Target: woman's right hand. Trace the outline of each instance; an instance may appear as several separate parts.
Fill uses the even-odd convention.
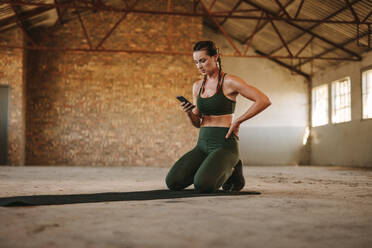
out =
[[[183,110],[187,113],[188,113],[192,112],[190,111],[196,106],[194,105],[189,102],[182,102],[181,105],[182,108],[183,106]]]

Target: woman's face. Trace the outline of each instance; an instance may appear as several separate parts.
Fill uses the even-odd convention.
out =
[[[211,74],[213,71],[217,69],[217,55],[211,56],[209,56],[205,50],[200,50],[202,51],[195,51],[193,54],[194,61],[196,65],[196,66],[203,76],[204,75]]]

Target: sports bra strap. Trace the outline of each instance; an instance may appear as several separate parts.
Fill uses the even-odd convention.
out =
[[[224,73],[221,81],[221,84],[218,84],[217,87],[217,92],[221,87],[221,90],[224,82],[224,80],[226,73]]]
[[[218,91],[223,85],[224,80],[225,76],[227,73],[224,73],[221,81],[221,85],[218,81],[217,88],[216,94],[217,92],[218,94]],[[199,90],[199,97],[204,87],[206,80],[203,80],[202,84]]]
[[[204,86],[206,80],[203,80],[202,84],[199,90],[199,97]]]

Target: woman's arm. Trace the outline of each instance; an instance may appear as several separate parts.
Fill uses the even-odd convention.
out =
[[[194,105],[188,103],[182,102],[181,105],[189,118],[193,126],[197,128],[200,128],[201,121],[201,117],[200,112],[197,108],[196,103],[197,103],[198,89],[198,82],[195,82],[193,85],[193,103]]]
[[[233,131],[237,136],[240,124],[256,115],[261,112],[269,106],[271,105],[271,102],[267,96],[262,92],[256,88],[252,86],[247,84],[244,80],[238,77],[234,76],[230,76],[231,80],[229,80],[231,88],[236,92],[240,94],[248,99],[253,101],[254,103],[243,115],[234,120],[230,127],[230,129],[226,136],[227,139]]]

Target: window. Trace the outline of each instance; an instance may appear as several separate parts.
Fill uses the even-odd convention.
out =
[[[336,81],[332,83],[332,123],[340,123],[344,122],[351,121],[351,87],[350,78],[348,77],[343,79]]]
[[[363,119],[372,118],[372,69],[365,71],[362,74],[362,87],[363,115]]]
[[[328,85],[326,84],[327,85],[323,85],[313,88],[312,91],[312,125],[313,127],[318,126],[320,126],[328,124]]]

